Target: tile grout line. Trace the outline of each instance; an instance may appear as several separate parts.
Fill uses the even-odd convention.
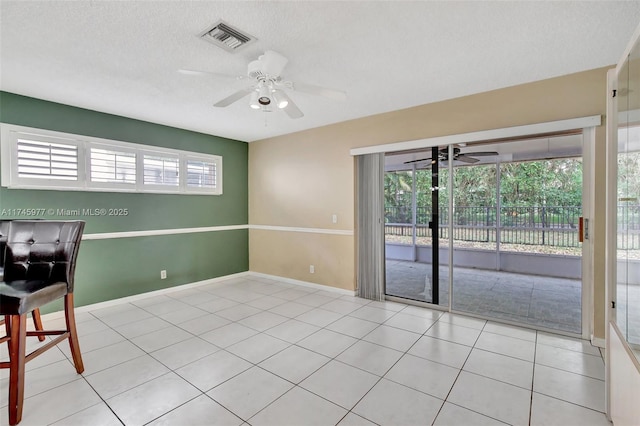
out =
[[[119,363],[101,370],[95,372],[89,375],[90,376],[124,364],[126,363],[145,356],[149,356],[168,369],[169,371],[156,377],[151,378],[140,383],[133,387],[116,394],[112,395],[109,399],[113,398],[131,390],[144,385],[158,378],[172,373],[184,380],[200,392],[200,394],[167,412],[158,417],[158,418],[178,408],[194,399],[206,394],[181,376],[174,370],[159,360],[158,360],[145,350],[137,345],[128,338],[107,324],[105,322],[105,325],[115,332],[119,334],[127,341],[141,350],[144,354]],[[111,406],[94,387],[88,380],[86,376],[82,375],[83,378],[101,400],[123,425],[126,426],[124,422]],[[154,314],[149,313],[155,317],[163,319]],[[136,305],[131,304],[140,309],[144,309]],[[155,420],[154,418],[145,424],[149,423]],[[164,349],[164,347],[157,349],[159,350]],[[100,318],[97,319],[102,322]]]
[[[82,378],[93,391],[100,399],[102,402],[120,422],[123,426],[126,426],[124,422],[102,396],[97,391],[94,387],[87,379],[87,378],[83,376]],[[77,412],[66,417],[70,417],[80,412]],[[94,404],[97,405],[99,404]]]
[[[329,325],[347,316],[350,316],[348,312],[347,314],[342,314],[342,317],[332,322],[321,328],[307,337],[311,337],[312,335],[317,333],[323,329],[328,331],[344,335],[348,337],[354,338],[356,341],[331,358],[325,363],[309,374],[303,379],[298,383],[293,383],[294,385],[290,390],[286,392],[275,400],[270,403],[253,416],[252,417],[256,415],[260,412],[264,410],[279,399],[286,394],[290,392],[297,387],[303,390],[319,397],[325,400],[330,403],[347,410],[347,413],[340,419],[338,423],[344,419],[348,414],[353,412],[352,410],[384,377],[385,374],[407,353],[409,349],[403,353],[397,361],[383,374],[378,379],[366,393],[349,409],[346,408],[334,402],[329,400],[323,396],[316,393],[301,386],[300,385],[303,381],[307,379],[318,371],[332,361],[338,362],[345,365],[373,375],[378,376],[377,375],[353,365],[347,364],[337,359],[337,357],[358,343],[363,341],[368,343],[377,344],[375,343],[369,342],[362,340],[365,336],[369,334],[379,327],[385,323],[376,323],[377,327],[372,330],[361,338],[356,338],[352,336],[348,335],[326,328]],[[405,309],[404,308],[399,311],[394,311],[394,313],[389,319],[396,315],[398,313]],[[309,349],[299,346],[295,342],[293,345],[300,347],[303,349],[309,350]],[[267,370],[264,370],[279,377],[278,375]],[[326,355],[311,351],[315,353],[326,357]],[[368,306],[368,304],[365,304],[361,307]],[[356,413],[352,414],[363,417]],[[385,348],[387,347],[381,345],[377,345]],[[365,418],[375,424],[372,420]],[[255,365],[260,368],[264,368],[258,365]],[[351,312],[356,312],[359,308]],[[287,379],[281,377],[282,379],[287,380]],[[357,318],[356,316],[351,318]],[[406,386],[401,384],[400,384],[402,386]],[[272,355],[275,356],[276,354]]]
[[[378,380],[371,386],[367,392],[365,392],[363,396],[359,399],[355,403],[350,409],[347,409],[347,413],[340,419],[339,423],[347,416],[351,413],[367,420],[375,424],[379,424],[372,420],[354,412],[353,413],[353,408],[355,408],[385,377],[384,377],[408,352],[417,342],[420,338],[418,338],[407,350],[403,352],[401,356],[381,375],[374,374],[376,376],[378,376]],[[347,364],[337,359],[338,356],[343,353],[351,347],[358,343],[359,341],[363,341],[361,337],[355,342],[347,348],[330,360],[342,363],[351,367],[353,367],[370,374],[374,373],[369,372],[358,367]],[[401,386],[409,388],[426,395],[433,396],[412,388],[408,386],[386,379]],[[318,395],[313,392],[301,387],[301,388],[318,396],[334,404],[339,405],[334,402],[328,400],[320,395]],[[437,320],[426,329],[421,335],[421,337],[437,322]],[[365,334],[366,335],[362,337],[364,337],[372,332],[376,329],[383,325],[385,323],[381,323],[369,333]],[[399,311],[395,312],[389,319],[396,315],[404,310],[404,308]],[[377,345],[383,347],[387,348],[382,345]],[[348,337],[353,337],[352,335]],[[367,343],[372,343],[371,341]],[[310,374],[307,378],[311,376]],[[346,408],[341,406],[340,406],[342,408]],[[347,314],[343,316],[347,316]]]
[[[356,344],[360,341],[364,341],[363,338],[355,338],[356,340],[357,341],[353,343],[328,361],[327,363],[324,364],[316,370],[308,375],[307,378],[313,374],[318,370],[328,363],[328,362],[333,361],[339,362],[342,364],[344,364],[342,361],[338,360],[337,357],[341,354],[346,351],[350,348]],[[207,392],[225,383],[230,380],[231,380],[244,372],[248,370],[244,370],[244,371],[237,374],[232,377],[229,378],[223,382],[222,382],[218,384],[212,388],[204,392],[202,393],[206,395],[206,392]],[[254,366],[263,369],[263,370],[275,375],[276,376],[288,381],[288,380],[269,371],[264,369],[264,368],[259,365],[252,362],[253,361],[245,360],[248,362],[252,364],[252,366]],[[260,363],[274,356],[292,346],[294,345],[298,346],[295,343],[291,344],[291,343],[284,341],[290,345],[274,354],[264,360],[260,361]],[[439,315],[441,316],[426,330],[422,333],[421,337],[426,335],[424,334],[436,323],[441,319],[439,318],[443,315]],[[303,388],[298,384],[297,384],[290,382],[291,383],[296,387],[297,386],[314,394],[324,399],[327,399],[319,395],[315,394],[315,393]],[[406,350],[400,358],[394,364],[394,365],[406,354],[407,354],[410,349],[419,339],[418,338],[410,348]],[[182,377],[176,371],[165,365],[165,364],[158,360],[161,364],[166,366],[170,371],[175,373],[179,376]],[[332,330],[326,328],[326,326],[322,328],[321,328],[307,337],[309,337],[314,334],[323,329],[323,328],[329,331],[335,332],[337,332]],[[393,364],[382,376],[378,376],[381,378],[374,384],[374,386],[380,381],[381,381],[385,373],[386,374],[392,367],[393,369]],[[347,366],[358,368],[359,370],[367,372],[367,373],[371,374],[371,373],[358,367],[350,365],[351,364],[346,364],[344,365],[349,365]],[[220,348],[220,350],[224,351],[231,354],[231,355],[238,356],[230,352],[225,348]],[[377,326],[374,330],[370,331],[372,332],[385,323],[377,323],[376,322]],[[152,356],[151,353],[145,351],[144,349],[140,348],[140,349],[144,351],[146,355]],[[236,344],[255,336],[256,335],[254,335],[233,344]],[[389,319],[396,315],[398,313],[402,312],[402,310],[398,311],[395,311],[394,314]],[[232,321],[232,323],[236,323],[246,318],[245,316],[245,318],[241,318],[241,319],[236,321]],[[258,331],[258,334],[263,333],[264,333],[269,329],[262,331]],[[352,316],[348,314],[341,314],[343,315],[342,318],[346,317],[347,316]],[[358,402],[368,394],[368,391],[367,393],[353,406],[357,405]],[[157,316],[156,314],[150,313],[152,315],[161,319],[163,318]],[[381,345],[379,345],[376,343],[368,342],[374,344],[375,344],[382,347],[386,347],[385,346]],[[171,324],[174,326],[179,327],[179,324]],[[263,409],[267,407],[272,403],[276,401],[275,400],[273,401],[265,407]],[[416,389],[415,389],[413,389],[419,392],[423,393],[425,393]],[[292,318],[288,318],[288,320],[295,319],[296,317]],[[134,388],[144,384],[144,383],[141,384],[134,387]],[[355,337],[347,335],[346,336],[353,338]],[[355,310],[351,312],[354,312],[361,308],[359,308]],[[364,337],[369,334],[370,334],[370,332],[363,336]],[[327,400],[333,404],[335,404],[334,402]],[[356,318],[361,319],[363,318],[353,317],[351,318]],[[259,314],[257,313],[250,316],[248,317]],[[276,327],[277,327],[277,325],[275,326],[270,328],[270,329]],[[204,357],[198,359],[201,359],[209,355],[205,355]],[[341,318],[337,319],[334,322],[339,320]],[[366,306],[368,305],[362,305],[362,307]],[[195,360],[191,362],[195,362],[198,360]],[[399,384],[402,386],[407,386],[405,385]],[[143,307],[139,307],[139,308],[144,309]],[[205,341],[207,340],[203,339],[201,340]],[[164,348],[161,348],[157,350],[160,350]],[[414,388],[409,387],[408,388],[412,389]],[[304,315],[302,314],[301,314],[297,316]],[[313,351],[311,352],[318,353],[314,351]],[[332,324],[331,322],[330,324],[326,324],[328,325]],[[304,378],[301,382],[305,380]],[[336,333],[343,334],[338,332]],[[323,354],[319,354],[319,355],[323,355],[324,356]],[[351,412],[351,410],[347,411],[350,412]],[[196,336],[194,337],[198,337],[200,336]],[[270,337],[274,337],[274,338],[276,337],[272,336]],[[212,343],[210,342],[206,341],[209,343]],[[135,345],[133,342],[131,343]],[[303,339],[300,340],[304,340],[304,337]],[[239,358],[243,359],[242,357]],[[243,303],[246,304],[246,303],[247,302]],[[229,345],[232,346],[234,345]],[[145,382],[146,383],[149,381]],[[370,389],[371,390],[373,387]],[[430,394],[425,394],[428,395]]]
[[[483,331],[487,324],[487,322],[485,319],[485,323],[479,333],[474,342],[474,343],[464,361],[458,370],[456,377],[453,382],[443,401],[443,403],[435,417],[432,423],[433,424],[440,414],[445,403],[447,403],[452,391],[456,384],[463,370],[464,366],[470,357],[473,350]],[[481,412],[477,414],[482,414]],[[474,410],[469,410],[472,411]]]
[[[382,380],[406,355],[413,355],[408,353],[424,336],[454,344],[458,343],[432,336],[427,336],[426,333],[430,330],[438,323],[445,323],[449,325],[478,330],[477,328],[469,327],[451,322],[446,321],[442,319],[443,313],[433,322],[429,326],[426,330],[421,333],[415,333],[412,331],[388,325],[385,323],[400,314],[409,315],[412,314],[405,312],[407,305],[400,310],[386,309],[384,307],[370,306],[371,302],[361,304],[355,309],[347,313],[342,313],[324,309],[325,311],[340,315],[338,318],[321,326],[298,319],[301,316],[313,310],[319,309],[323,311],[323,306],[334,301],[344,301],[347,303],[354,303],[339,297],[333,298],[319,305],[312,305],[304,304],[309,310],[292,317],[285,316],[286,319],[282,323],[274,325],[264,330],[258,330],[244,325],[239,322],[258,314],[265,312],[270,312],[270,310],[249,305],[253,300],[258,300],[264,297],[272,297],[283,300],[283,304],[290,303],[300,303],[295,300],[312,295],[322,290],[316,290],[299,296],[293,299],[281,299],[271,293],[269,294],[243,288],[239,291],[250,293],[255,293],[258,297],[249,301],[240,301],[227,298],[221,295],[204,291],[203,293],[211,294],[217,298],[231,301],[240,305],[248,306],[256,309],[259,311],[245,317],[234,320],[230,320],[229,324],[237,324],[249,328],[257,333],[252,336],[248,337],[223,348],[201,337],[201,335],[225,326],[216,327],[204,333],[196,334],[182,328],[181,324],[201,317],[190,319],[176,323],[165,320],[162,315],[168,314],[174,311],[159,314],[155,314],[147,309],[155,305],[139,306],[134,303],[128,303],[132,308],[139,309],[149,314],[151,318],[156,318],[166,322],[170,326],[184,331],[190,335],[189,339],[194,337],[201,341],[213,345],[217,350],[213,353],[224,352],[244,360],[245,359],[227,350],[227,348],[261,334],[286,343],[288,345],[256,363],[252,361],[246,360],[252,366],[246,369],[205,391],[200,390],[188,380],[178,374],[177,370],[214,354],[208,354],[190,361],[186,364],[175,369],[171,368],[161,361],[152,356],[152,352],[148,352],[108,324],[104,322],[102,318],[110,315],[98,317],[91,312],[88,312],[91,318],[86,321],[96,320],[110,330],[122,337],[124,342],[129,342],[144,353],[141,355],[94,372],[87,376],[82,375],[82,377],[100,399],[122,424],[124,423],[102,396],[96,390],[87,379],[91,375],[116,367],[128,362],[146,355],[150,356],[160,364],[169,369],[166,374],[173,373],[190,385],[198,390],[198,395],[151,420],[152,422],[192,401],[197,398],[203,395],[234,415],[241,419],[243,419],[228,408],[216,401],[205,393],[235,378],[253,367],[257,367],[264,371],[290,383],[292,387],[277,398],[258,411],[254,416],[268,407],[297,387],[341,408],[345,408],[315,393],[304,388],[300,384],[326,365],[330,362],[335,361],[348,366],[371,374],[371,372],[350,364],[345,363],[337,359],[342,354],[360,342],[364,342],[401,353],[400,357],[388,368],[381,375],[373,374],[379,377],[369,389],[346,413],[339,421],[340,422],[351,413],[360,417],[362,416],[352,411]],[[328,357],[328,361],[324,363],[308,374],[301,380],[296,383],[292,382],[285,378],[264,368],[260,364],[269,359],[292,347],[293,346],[307,350],[324,357]],[[338,353],[331,357],[325,355],[315,351],[298,345],[302,341],[323,330],[334,332],[355,340]],[[380,329],[382,325],[401,331],[415,334],[419,336],[407,349],[401,350],[378,343],[365,340],[365,338],[376,330]],[[291,320],[299,321],[319,329],[301,339],[298,339],[293,343],[268,334],[267,331],[279,326]],[[363,335],[358,337],[329,329],[328,327],[338,321],[347,317],[376,324],[374,328]],[[457,375],[434,418],[434,422],[441,413],[447,401],[474,349],[485,351],[486,350],[475,347],[483,333],[494,334],[502,337],[520,339],[516,337],[492,332],[487,330],[489,322],[485,320],[481,329],[463,363],[458,369]],[[584,352],[541,343],[538,341],[539,337],[539,331],[536,331],[536,335],[534,343],[534,352],[533,369],[529,407],[529,422],[530,424],[533,408],[533,399],[534,393],[533,389],[535,374],[535,369],[537,366],[537,345],[540,344],[577,353],[584,355],[592,355]],[[370,308],[378,309],[392,314],[381,322],[359,317],[352,314],[368,306]],[[179,297],[168,297],[174,301],[184,304],[184,309],[191,307],[201,310],[207,313],[201,316],[210,315],[216,315],[215,312],[206,311],[190,303],[184,302]],[[600,379],[551,366],[545,366],[545,367],[567,372],[596,380]],[[387,379],[394,383],[425,395],[434,396],[427,393],[409,386]],[[549,397],[599,413],[599,411],[551,396]],[[155,377],[117,394],[118,395],[145,384],[155,379]],[[153,352],[168,348],[177,343],[173,343],[154,350]],[[512,357],[499,352],[487,351],[488,352],[510,357],[515,359],[522,360],[520,358]],[[450,367],[449,365],[417,356],[425,360]],[[503,383],[510,384],[490,377],[479,375],[480,376]],[[88,352],[89,353],[111,346],[111,344]],[[63,418],[70,417],[85,410],[80,410],[79,412],[70,414]],[[60,351],[68,362],[70,358],[62,351]],[[295,287],[284,288],[278,292],[287,291]],[[63,384],[43,392],[51,390],[64,385]],[[158,304],[168,302],[169,301],[159,301]],[[88,335],[100,332],[100,330],[88,334]],[[155,332],[143,333],[141,336]],[[47,365],[35,368],[37,370]],[[460,405],[449,402],[451,404],[458,406]],[[462,408],[475,412],[465,407]],[[115,311],[113,315],[119,315]],[[486,416],[485,414],[479,413],[478,414]],[[421,318],[419,315],[414,317]],[[273,285],[267,283],[264,285]],[[224,288],[219,285],[218,288]],[[425,309],[430,310],[426,306]],[[220,317],[228,320],[228,318]],[[133,322],[143,321],[137,320]]]
[[[270,406],[287,394],[293,390],[299,388],[316,396],[334,405],[348,411],[345,414],[338,422],[338,423],[351,412],[351,409],[347,409],[334,402],[329,400],[323,396],[316,393],[301,386],[300,385],[303,381],[307,379],[332,361],[339,362],[348,366],[353,367],[338,360],[337,357],[356,344],[362,340],[343,334],[344,335],[348,337],[354,338],[356,341],[351,344],[331,358],[325,363],[309,374],[303,379],[298,383],[293,383],[286,379],[272,372],[267,370],[260,366],[256,364],[256,367],[260,368],[269,373],[288,381],[294,385],[293,387],[268,404],[248,419],[247,418],[246,422],[268,408]],[[322,330],[325,330],[340,334],[342,333],[337,332],[326,328],[326,326],[316,331],[310,335],[304,338],[299,340],[300,341],[312,336]],[[296,346],[301,348],[326,357],[325,355],[303,347],[297,345],[295,342],[292,346]],[[344,315],[340,318],[327,325],[329,325],[343,318],[349,314],[341,314]],[[360,400],[354,404],[354,408],[355,406]],[[366,370],[358,369],[362,371]],[[376,383],[377,384],[381,377]],[[275,356],[275,354],[271,356]],[[268,359],[272,357],[266,358]]]
[[[211,399],[225,408],[244,421],[248,423],[249,419],[254,417],[274,403],[281,398],[286,394],[290,392],[297,387],[298,387],[319,397],[339,407],[339,405],[335,403],[300,386],[299,383],[305,380],[330,362],[335,360],[337,362],[341,362],[336,359],[340,354],[347,350],[362,339],[356,339],[356,341],[347,347],[328,361],[309,374],[302,380],[298,383],[294,383],[285,378],[278,375],[270,371],[259,365],[259,364],[293,346],[296,346],[306,350],[310,350],[312,352],[325,357],[327,356],[325,355],[297,345],[298,342],[307,338],[315,334],[324,329],[328,331],[336,332],[325,327],[343,318],[349,314],[340,314],[338,314],[343,316],[320,328],[313,333],[299,340],[295,343],[285,342],[290,345],[271,355],[258,363],[254,363],[248,360],[244,360],[252,364],[252,367],[248,368],[257,367],[264,371],[290,383],[293,385],[290,389],[268,404],[253,415],[249,418],[245,419],[239,416],[231,411],[226,407],[219,402],[213,399],[207,395]],[[218,384],[207,391],[204,394],[214,389],[231,380],[244,372],[248,371],[248,369]],[[265,332],[276,327],[281,324],[279,324],[262,331],[255,330],[260,334],[264,333],[269,336],[277,339],[282,340],[270,335]],[[305,313],[302,313],[294,317],[287,317],[287,320],[282,323],[293,320],[299,316],[303,315]],[[220,349],[231,354],[231,355],[238,356],[226,350],[226,348],[222,348]],[[293,299],[291,300],[286,300],[284,303],[293,302],[298,299]],[[311,307],[310,311],[311,310],[320,308],[321,304],[320,306]],[[246,317],[236,321],[232,321],[232,323],[236,323],[246,318]],[[252,337],[248,337],[248,338],[235,343],[233,344],[239,343]],[[262,310],[262,312],[269,311],[267,310]],[[299,321],[306,324],[308,324],[303,321]],[[351,411],[348,409],[347,414]],[[330,301],[324,304],[331,303]],[[308,294],[313,294],[312,292]],[[300,297],[305,297],[304,295]],[[366,306],[366,304],[361,306]],[[360,307],[356,309],[357,311]],[[253,315],[260,314],[257,313]],[[314,324],[309,324],[314,326]],[[242,357],[238,357],[242,359]],[[350,337],[354,336],[347,336]]]

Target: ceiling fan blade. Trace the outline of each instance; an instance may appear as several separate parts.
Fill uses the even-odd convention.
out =
[[[286,99],[288,102],[287,106],[283,109],[288,116],[292,119],[295,119],[303,117],[304,115],[303,113],[298,107],[286,94],[282,93],[279,97]]]
[[[483,152],[469,152],[462,155],[481,156],[498,156],[499,154],[499,153],[494,151],[492,152],[487,151]]]
[[[297,91],[314,95],[320,96],[334,100],[341,101],[345,101],[347,98],[346,92],[340,90],[327,88],[322,87],[318,86],[300,83],[295,83],[291,82],[291,88]]]
[[[465,154],[461,154],[456,157],[454,157],[455,160],[470,164],[476,163],[480,161],[479,159],[472,157],[468,156]]]
[[[409,164],[419,162],[430,160],[431,160],[430,156],[429,158],[420,159],[408,161],[404,162],[404,164]]]
[[[244,89],[240,90],[225,98],[215,103],[213,107],[224,107],[228,106],[237,101],[243,98],[253,92],[254,88],[251,86]]]
[[[241,80],[247,79],[248,77],[240,75],[232,75],[212,72],[206,71],[195,70],[185,69],[178,69],[178,73],[185,75],[196,76],[212,76],[221,78]]]

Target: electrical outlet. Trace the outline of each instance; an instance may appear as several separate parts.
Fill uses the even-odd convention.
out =
[[[309,267],[309,271],[312,275],[313,274],[315,273],[315,269],[314,265],[310,265]]]
[[[161,279],[166,279],[167,277],[167,272],[166,270],[162,270],[161,269],[160,274]]]

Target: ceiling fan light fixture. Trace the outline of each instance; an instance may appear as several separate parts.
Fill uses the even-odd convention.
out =
[[[274,90],[272,95],[273,99],[275,102],[276,106],[280,109],[286,108],[288,106],[289,102],[289,101],[285,94],[280,90]]]
[[[271,105],[270,88],[266,85],[261,85],[258,92],[258,103],[263,106]]]

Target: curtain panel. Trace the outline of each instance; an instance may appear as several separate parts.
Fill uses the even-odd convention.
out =
[[[373,300],[384,300],[385,267],[384,250],[384,153],[360,155],[356,157],[357,224],[357,296]]]

